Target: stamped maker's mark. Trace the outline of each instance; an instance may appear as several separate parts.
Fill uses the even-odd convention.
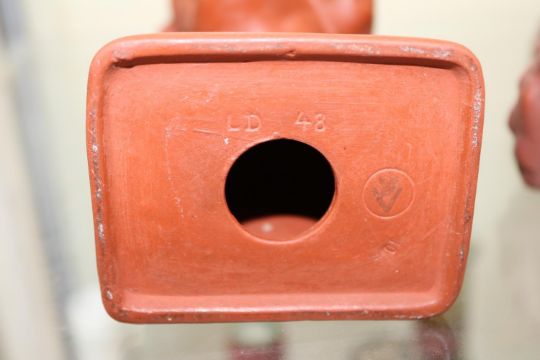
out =
[[[374,215],[380,217],[392,217],[400,215],[408,209],[412,203],[414,198],[414,185],[411,179],[405,172],[395,169],[383,169],[374,173],[368,180],[364,188],[363,194],[364,202],[368,210]]]
[[[380,207],[386,213],[390,212],[394,206],[400,195],[403,190],[398,178],[395,176],[389,175],[387,176],[381,176],[377,177],[377,183],[371,189],[373,195],[376,201]]]

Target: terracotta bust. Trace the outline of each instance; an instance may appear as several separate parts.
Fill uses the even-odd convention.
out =
[[[171,23],[166,27],[164,31],[229,31],[252,32],[308,32],[345,33],[349,34],[370,32],[372,20],[372,0],[224,0],[173,0],[174,17]]]
[[[520,84],[520,94],[519,99],[510,117],[510,126],[516,138],[515,154],[524,180],[529,186],[540,189],[540,36],[536,45],[534,61],[524,74]]]

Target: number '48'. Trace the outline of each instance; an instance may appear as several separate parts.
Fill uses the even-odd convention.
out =
[[[324,114],[318,113],[311,117],[302,112],[300,112],[295,122],[295,125],[300,126],[304,132],[305,131],[312,129],[318,132],[324,132],[326,128],[325,122],[326,118]]]

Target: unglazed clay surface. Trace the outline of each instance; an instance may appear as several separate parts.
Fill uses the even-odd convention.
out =
[[[264,31],[279,32],[314,32],[337,33],[369,33],[371,28],[373,7],[371,0],[227,0],[172,0],[174,15],[173,21],[167,26],[166,31],[227,31],[260,32]]]
[[[467,259],[474,204],[483,119],[484,90],[480,66],[471,52],[456,44],[431,40],[353,35],[295,34],[233,34],[175,33],[124,38],[107,45],[96,55],[90,70],[87,110],[87,141],[95,227],[98,266],[104,304],[111,315],[124,322],[204,322],[325,319],[394,319],[427,317],[449,308],[459,292]],[[329,162],[335,182],[330,206],[306,219],[300,207],[288,206],[292,213],[271,211],[254,218],[233,214],[226,195],[226,179],[240,157],[260,144],[287,140],[310,146]],[[274,183],[263,176],[255,182],[245,182],[246,192],[258,196]],[[317,191],[321,177],[314,175],[301,180],[282,181]],[[268,176],[281,181],[278,162]],[[275,227],[280,233],[266,236]]]
[[[519,99],[510,117],[510,126],[516,138],[515,153],[523,179],[529,186],[540,189],[540,37],[536,47],[534,60],[521,79]]]

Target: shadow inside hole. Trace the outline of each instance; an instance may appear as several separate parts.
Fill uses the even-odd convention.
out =
[[[274,240],[286,240],[307,230],[325,214],[334,198],[335,182],[332,168],[324,156],[316,149],[304,143],[294,140],[280,139],[261,143],[249,149],[239,157],[233,165],[227,177],[225,190],[227,203],[231,212],[247,231],[257,236]]]

